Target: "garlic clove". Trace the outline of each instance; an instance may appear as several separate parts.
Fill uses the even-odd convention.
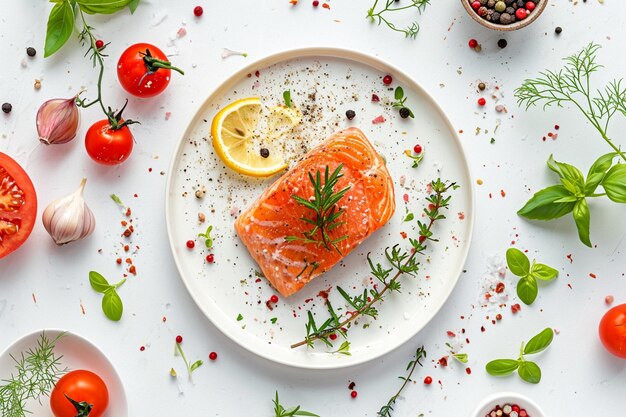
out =
[[[84,189],[86,182],[86,178],[83,178],[79,187],[76,191],[49,204],[44,211],[42,217],[42,221],[45,228],[57,245],[61,245],[82,239],[90,235],[95,230],[95,216],[86,203],[83,196]]]
[[[62,144],[71,141],[76,135],[80,119],[80,115],[76,101],[77,96],[67,99],[52,99],[47,101],[41,105],[38,111],[36,119],[37,129],[40,141],[46,145],[55,144]]]

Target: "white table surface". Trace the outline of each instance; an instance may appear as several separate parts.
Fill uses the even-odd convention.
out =
[[[526,393],[542,405],[549,416],[623,415],[620,399],[626,385],[626,363],[605,353],[597,338],[597,325],[605,309],[604,296],[614,294],[617,303],[626,302],[626,219],[624,207],[604,200],[591,202],[593,250],[579,244],[571,217],[544,224],[525,222],[514,213],[534,191],[555,181],[544,164],[549,154],[587,169],[595,158],[609,149],[574,109],[524,112],[517,107],[512,92],[524,78],[546,68],[558,68],[561,58],[596,40],[604,46],[599,59],[608,67],[596,76],[597,82],[624,75],[626,32],[623,28],[626,3],[615,1],[551,1],[543,16],[528,29],[503,35],[483,29],[466,15],[458,1],[434,1],[420,20],[421,32],[414,42],[364,19],[370,0],[332,0],[330,10],[313,9],[307,0],[292,8],[286,0],[181,1],[144,0],[133,17],[126,13],[89,19],[102,38],[112,42],[103,91],[109,103],[121,103],[125,95],[115,80],[114,61],[131,42],[146,41],[165,47],[181,26],[188,34],[163,49],[177,65],[186,69],[184,78],[175,74],[167,92],[152,101],[131,100],[128,112],[143,122],[132,128],[138,143],[130,160],[114,169],[96,166],[85,154],[81,140],[91,121],[102,118],[97,109],[84,110],[78,139],[68,147],[38,147],[34,116],[39,105],[48,98],[69,96],[85,85],[93,91],[96,76],[74,38],[55,57],[43,60],[45,24],[51,5],[41,1],[1,1],[0,21],[0,101],[13,103],[13,113],[0,116],[0,149],[16,158],[29,172],[37,188],[41,212],[48,202],[71,191],[83,175],[89,178],[86,195],[99,223],[95,234],[83,243],[56,248],[39,221],[26,246],[0,262],[0,350],[25,333],[42,328],[66,328],[88,337],[108,354],[124,380],[133,416],[270,416],[273,392],[278,389],[285,404],[299,404],[324,416],[373,416],[400,384],[398,378],[418,344],[426,345],[429,359],[397,403],[395,416],[462,417],[468,415],[483,396],[503,389]],[[476,188],[477,213],[474,236],[464,275],[446,305],[431,323],[408,343],[382,358],[357,367],[320,373],[288,368],[258,358],[224,337],[197,309],[178,276],[167,241],[164,216],[165,175],[173,149],[195,109],[218,83],[246,64],[273,52],[304,46],[338,46],[373,54],[406,70],[439,101],[461,135],[475,177],[485,182]],[[496,327],[484,318],[496,310],[481,307],[482,284],[493,256],[501,258],[511,243],[561,271],[558,280],[540,289],[539,300],[513,317],[508,307]],[[142,249],[134,257],[139,273],[120,290],[127,308],[120,324],[105,320],[99,305],[100,297],[88,286],[87,271],[94,269],[111,276],[120,214],[107,196],[115,192],[134,209],[138,231],[135,241]],[[534,387],[515,378],[496,379],[485,374],[486,361],[515,354],[519,343],[548,325],[560,331],[551,348],[536,359],[543,370],[543,381]],[[184,335],[187,356],[205,358],[214,350],[220,357],[195,372],[195,385],[173,382],[167,372],[181,361],[172,354],[174,335]],[[432,362],[446,353],[447,330],[458,332],[463,327],[471,343],[464,346],[473,372],[469,376],[457,362],[442,370]],[[493,100],[483,110],[476,107],[478,80],[497,86],[509,113],[495,113]],[[249,57],[220,58],[223,47],[249,52]],[[477,38],[484,48],[478,54],[466,46],[469,38]],[[617,141],[626,126],[623,119],[612,126]],[[540,140],[559,123],[558,140]],[[196,20],[191,11],[196,4],[204,5],[205,15]],[[506,275],[507,291],[516,303],[512,275]],[[359,398],[350,399],[348,382],[355,380]],[[420,381],[426,374],[442,382],[426,387]],[[25,56],[25,47],[34,46],[39,53],[33,60]],[[503,51],[495,44],[501,36],[509,41]],[[33,90],[34,79],[42,79],[42,90]],[[564,28],[559,38],[553,34],[556,25]]]

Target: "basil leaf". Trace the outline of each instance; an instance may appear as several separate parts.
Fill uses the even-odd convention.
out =
[[[578,201],[575,206],[573,212],[574,219],[578,230],[579,238],[587,247],[592,247],[590,239],[590,214],[586,199],[583,198]]]
[[[91,287],[98,293],[105,293],[112,287],[106,279],[102,275],[95,271],[89,271],[89,279]]]
[[[523,277],[529,274],[530,270],[530,262],[527,256],[523,252],[518,249],[514,248],[509,248],[506,253],[507,264],[511,272],[516,276]]]
[[[516,214],[529,219],[542,220],[549,220],[561,217],[573,210],[575,203],[571,202],[556,202],[562,198],[573,195],[561,185],[555,185],[538,191]]]
[[[554,333],[551,328],[547,328],[532,338],[525,346],[524,350],[524,354],[535,354],[540,352],[546,349],[553,341]]]
[[[49,57],[59,50],[67,41],[70,37],[73,31],[75,18],[72,6],[67,2],[63,2],[61,3],[56,3],[51,11],[48,19],[47,28],[44,51],[44,57]]]
[[[534,277],[529,276],[519,279],[517,286],[517,294],[521,301],[527,305],[531,305],[535,300],[538,294],[538,286],[536,281]]]
[[[76,0],[76,2],[82,11],[88,14],[112,14],[122,10],[130,4],[132,0]]]
[[[608,198],[617,203],[626,203],[626,164],[619,164],[612,167],[606,174],[602,181],[602,185],[606,192]]]
[[[612,162],[616,155],[616,153],[609,153],[602,156],[596,160],[589,170],[585,184],[584,190],[586,197],[594,193],[597,187],[601,182],[605,175],[607,171],[611,166]]]
[[[297,416],[302,416],[315,417],[319,417],[319,415],[307,411],[299,410],[297,411],[296,411],[294,415]]]
[[[510,359],[498,359],[490,362],[486,364],[486,370],[490,375],[497,376],[504,376],[509,375],[515,371],[519,366],[519,361]]]
[[[551,267],[544,264],[537,263],[533,265],[530,272],[532,276],[540,280],[545,281],[550,281],[554,279],[558,276],[558,271]]]
[[[554,160],[552,155],[550,155],[547,164],[549,168],[558,174],[561,179],[567,179],[579,185],[580,183],[581,189],[584,182],[584,178],[582,173],[579,169],[572,165],[566,163],[562,163]]]
[[[408,222],[414,220],[414,214],[411,212],[408,212],[403,220],[403,222]]]
[[[113,321],[118,321],[121,319],[123,311],[123,304],[121,299],[117,293],[114,289],[110,289],[110,290],[106,292],[102,300],[102,309],[106,317]]]
[[[518,375],[525,381],[530,383],[535,384],[539,383],[541,379],[541,370],[537,364],[533,362],[528,361],[524,361],[519,364]]]
[[[291,106],[291,94],[290,90],[287,90],[283,92],[283,97],[285,104],[286,107],[290,108]]]
[[[139,4],[140,0],[131,0],[128,6],[130,10],[131,14],[133,14],[137,8]]]
[[[402,87],[399,86],[395,89],[394,94],[395,100],[401,100],[404,96],[404,92],[402,88]]]

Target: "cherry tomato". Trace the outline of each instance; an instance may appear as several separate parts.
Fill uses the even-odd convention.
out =
[[[91,371],[83,370],[76,370],[68,373],[59,379],[51,393],[50,398],[50,403],[51,409],[55,417],[74,417],[78,415],[83,415],[91,417],[99,417],[103,416],[108,406],[109,400],[109,396],[107,386],[100,377]],[[81,409],[91,406],[91,411],[86,413]],[[82,410],[84,414],[79,414]]]
[[[123,52],[119,59],[117,69],[118,79],[123,88],[129,93],[138,97],[146,98],[153,97],[163,92],[169,84],[171,75],[171,69],[184,74],[182,70],[172,66],[167,57],[160,49],[153,45],[145,43],[138,43],[132,45]]]
[[[86,133],[85,144],[86,149],[90,157],[95,161],[104,165],[116,165],[125,161],[131,153],[134,145],[134,138],[127,125],[115,130],[113,129],[109,120],[105,119],[93,124]],[[119,123],[123,123],[122,119]]]
[[[37,214],[37,196],[32,182],[26,172],[17,162],[7,155],[0,151],[0,259],[8,255],[17,249],[27,240],[33,229]]]
[[[605,348],[611,353],[621,358],[626,359],[626,304],[622,304],[612,308],[608,311],[606,313],[600,321],[599,330],[600,339]]]

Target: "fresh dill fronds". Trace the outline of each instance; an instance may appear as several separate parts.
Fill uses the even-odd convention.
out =
[[[399,28],[384,15],[389,13],[401,11],[409,9],[413,9],[421,15],[425,9],[430,3],[430,0],[411,0],[409,5],[395,7],[397,1],[393,0],[384,0],[384,3],[378,11],[377,9],[379,0],[375,0],[371,8],[368,9],[366,17],[370,19],[373,23],[380,25],[383,23],[391,29],[391,30],[402,33],[408,38],[415,38],[420,30],[420,27],[417,21],[413,21],[410,25],[405,28]]]

